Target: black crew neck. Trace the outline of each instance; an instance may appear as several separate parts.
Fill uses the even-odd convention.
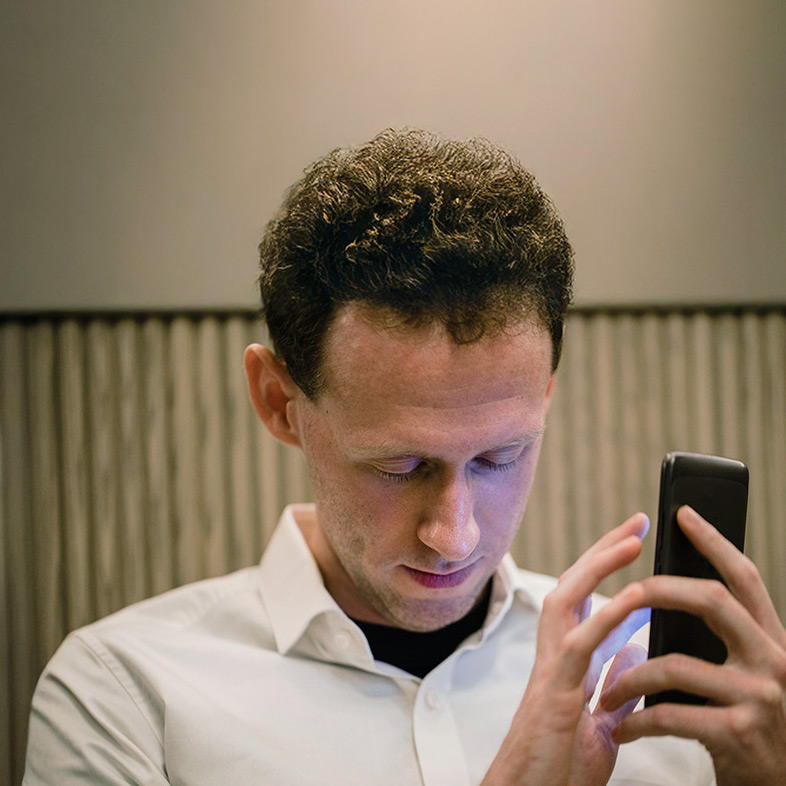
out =
[[[489,582],[479,602],[463,617],[455,622],[434,631],[424,632],[409,631],[401,628],[356,620],[352,620],[358,625],[365,635],[375,659],[388,663],[422,678],[449,656],[467,637],[481,628],[486,618],[490,599],[491,582]]]

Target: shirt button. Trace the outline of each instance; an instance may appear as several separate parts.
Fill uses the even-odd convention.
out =
[[[432,690],[427,692],[425,698],[425,702],[428,707],[433,710],[437,710],[440,705],[440,699],[438,693]]]
[[[351,643],[351,639],[350,635],[346,632],[343,631],[336,634],[334,638],[334,643],[337,649],[343,651],[347,650]]]

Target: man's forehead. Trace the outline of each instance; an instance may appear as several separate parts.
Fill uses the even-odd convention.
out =
[[[430,384],[443,388],[446,394],[491,385],[491,376],[498,381],[499,396],[507,395],[504,389],[509,387],[511,395],[517,395],[521,376],[526,376],[536,389],[540,386],[533,376],[539,378],[544,387],[551,375],[551,336],[539,321],[530,317],[511,324],[507,329],[466,344],[458,344],[450,338],[444,326],[436,321],[413,324],[399,319],[389,310],[363,304],[347,304],[338,312],[326,338],[323,366],[325,389],[337,394],[347,393],[346,386],[354,387],[355,383],[366,384],[377,391],[402,387],[408,390],[415,386],[428,390]]]
[[[416,345],[444,337],[456,346],[470,346],[490,338],[513,339],[522,336],[529,336],[536,340],[544,333],[548,333],[548,329],[541,318],[531,310],[524,311],[519,317],[512,318],[503,325],[489,324],[483,334],[476,341],[459,344],[451,339],[448,331],[440,319],[426,315],[412,315],[398,311],[391,307],[360,301],[352,301],[339,306],[327,330],[325,342],[325,357],[354,341],[367,341],[369,332],[388,336],[404,344]],[[358,344],[349,344],[354,348]]]

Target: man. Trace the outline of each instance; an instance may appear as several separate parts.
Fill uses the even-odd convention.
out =
[[[254,344],[245,353],[253,406],[274,437],[305,452],[317,505],[287,508],[259,567],[187,587],[121,612],[70,636],[43,675],[33,705],[26,783],[255,784],[604,784],[774,784],[786,771],[786,635],[755,568],[688,508],[679,512],[682,528],[728,580],[730,591],[717,584],[661,576],[629,586],[590,616],[590,596],[600,581],[637,558],[648,523],[641,513],[612,530],[557,580],[519,571],[506,554],[525,508],[543,435],[571,286],[572,256],[560,220],[530,175],[501,150],[486,142],[457,143],[414,131],[383,133],[363,148],[336,151],[311,167],[292,191],[261,243],[261,295],[273,350]],[[700,612],[727,643],[730,658],[722,667],[671,656],[644,662],[640,648],[623,645],[652,604]],[[642,693],[687,686],[712,700],[707,707],[660,706],[631,713]],[[600,669],[617,652],[603,679]]]

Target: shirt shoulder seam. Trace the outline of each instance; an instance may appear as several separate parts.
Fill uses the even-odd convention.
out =
[[[163,738],[149,716],[150,712],[149,705],[132,682],[123,679],[124,671],[119,663],[104,645],[99,638],[87,630],[78,630],[70,635],[81,642],[98,660],[112,677],[127,696],[150,729],[163,749]]]

